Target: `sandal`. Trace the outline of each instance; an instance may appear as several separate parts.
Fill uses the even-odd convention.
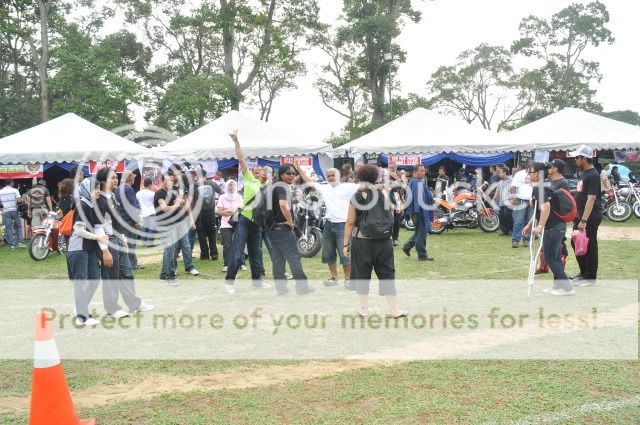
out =
[[[408,312],[403,310],[399,310],[397,315],[393,315],[393,314],[388,315],[388,317],[390,317],[394,319],[402,318],[403,317],[407,317]]]
[[[368,316],[369,312],[368,313],[368,308],[360,308],[358,312],[359,316],[365,318]]]

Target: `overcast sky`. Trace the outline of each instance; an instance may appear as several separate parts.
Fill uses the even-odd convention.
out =
[[[407,24],[397,42],[407,51],[407,62],[401,66],[397,76],[401,82],[403,95],[412,92],[426,94],[425,84],[429,77],[440,65],[453,64],[457,55],[462,51],[474,47],[483,42],[507,46],[518,37],[518,26],[521,19],[531,14],[546,18],[572,3],[590,3],[578,0],[413,0],[414,6],[423,12],[420,24]],[[640,36],[640,0],[604,0],[611,16],[610,27],[616,40],[612,46],[604,45],[587,51],[585,58],[599,61],[604,78],[598,86],[597,100],[603,104],[605,111],[630,109],[640,111],[640,79],[638,75],[638,56]],[[275,102],[270,121],[280,127],[287,127],[292,130],[327,137],[333,132],[337,133],[344,124],[344,120],[323,105],[313,85],[325,60],[321,53],[313,52],[305,56],[308,67],[308,75],[298,80],[298,89],[284,94]],[[320,0],[322,20],[328,23],[335,23],[341,11],[342,0]],[[113,21],[106,30],[115,30]],[[254,115],[259,116],[255,111],[246,111]]]

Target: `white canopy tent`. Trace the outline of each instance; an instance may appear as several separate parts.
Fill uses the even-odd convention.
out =
[[[41,124],[6,137],[0,140],[0,164],[21,164],[30,163],[61,162],[116,161],[140,158],[150,155],[150,150],[102,128],[72,113],[69,113]]]
[[[574,108],[567,108],[510,132],[500,134],[499,138],[504,144],[517,146],[516,150],[521,151],[544,150],[550,151],[557,150],[573,150],[584,144],[594,149],[640,149],[640,126],[635,126]]]
[[[192,161],[235,158],[234,145],[228,134],[233,130],[237,129],[243,152],[247,157],[256,158],[266,158],[284,156],[296,156],[316,154],[330,151],[331,147],[313,135],[296,135],[277,128],[269,124],[236,111],[230,111],[217,119],[185,136],[163,146],[154,149],[158,156],[178,160]]]
[[[512,146],[500,142],[496,134],[478,127],[469,125],[460,119],[442,115],[435,111],[422,108],[416,108],[410,112],[363,136],[336,149],[337,154],[346,150],[352,153],[405,154],[445,153],[471,153],[475,154],[509,152],[516,150]]]

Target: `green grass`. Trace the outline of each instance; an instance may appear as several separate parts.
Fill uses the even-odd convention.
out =
[[[430,361],[404,363],[388,367],[378,366],[341,373],[325,378],[260,388],[167,394],[147,401],[130,401],[81,411],[81,417],[96,417],[99,424],[208,424],[212,423],[267,424],[393,423],[474,424],[489,421],[503,422],[571,408],[587,403],[624,398],[640,394],[640,362],[606,361]],[[429,253],[437,259],[432,263],[420,263],[396,250],[396,268],[399,279],[526,279],[529,256],[528,248],[511,249],[509,238],[474,230],[457,230],[438,236],[428,236]],[[150,375],[204,375],[236,368],[298,363],[293,361],[155,361],[64,361],[66,375],[71,389],[80,390],[101,384],[130,383]],[[25,250],[11,252],[3,246],[0,250],[0,268],[3,279],[64,279],[66,275],[64,258],[56,254],[41,262],[32,261]],[[600,241],[600,276],[609,279],[637,279],[640,275],[640,241]],[[30,390],[31,361],[3,360],[0,364],[0,396],[26,396]],[[640,416],[639,406],[630,406],[613,411],[587,414],[562,422],[566,424],[634,424]],[[196,261],[202,276],[195,278],[181,276],[184,280],[202,281],[222,278],[221,261]],[[303,260],[309,279],[324,279],[329,273],[318,257]],[[26,413],[0,415],[0,424],[26,423]],[[158,277],[160,264],[135,272],[138,279],[154,279]],[[575,261],[571,256],[566,269],[570,275],[578,272]],[[616,224],[605,222],[606,226],[627,227],[640,222],[633,218],[628,223]],[[409,234],[404,231],[400,239],[405,241]],[[271,265],[265,255],[267,271]]]

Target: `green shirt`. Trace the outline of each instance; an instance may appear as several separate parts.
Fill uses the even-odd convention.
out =
[[[247,169],[243,174],[244,185],[243,194],[243,198],[245,206],[241,213],[245,217],[250,220],[252,220],[253,213],[252,208],[250,204],[253,200],[255,196],[259,191],[261,187],[260,183],[253,175],[251,171]]]

